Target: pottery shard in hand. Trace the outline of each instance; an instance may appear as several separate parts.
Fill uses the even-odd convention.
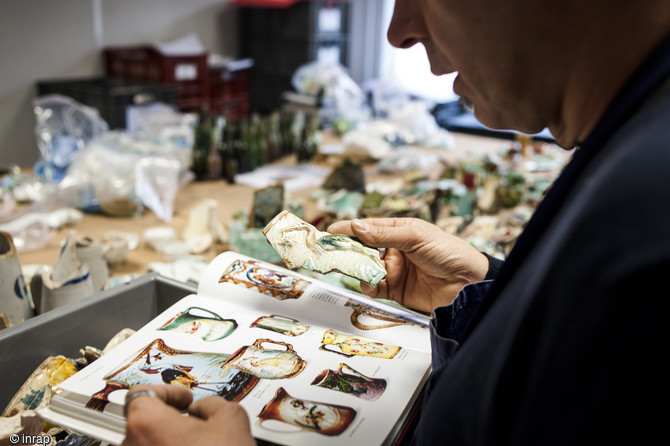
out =
[[[337,271],[375,286],[387,275],[378,250],[366,246],[350,236],[319,231],[313,226],[287,211],[282,211],[270,221],[263,231],[267,239],[290,269],[303,268],[322,273]]]

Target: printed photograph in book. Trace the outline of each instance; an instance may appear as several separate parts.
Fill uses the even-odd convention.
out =
[[[286,429],[281,429],[272,424],[273,420],[296,427],[293,432],[309,431],[328,436],[337,436],[343,433],[352,422],[357,414],[356,409],[346,406],[304,399],[292,396],[281,386],[277,391],[274,398],[262,409],[258,416],[258,423],[262,428],[279,432],[286,433]]]
[[[251,374],[259,378],[268,379],[278,379],[291,378],[297,376],[305,367],[306,361],[300,357],[291,344],[280,341],[268,339],[258,339],[251,345],[242,347],[235,352],[225,364],[224,366],[238,369]],[[266,348],[263,344],[273,344],[280,348]]]
[[[388,383],[385,379],[369,377],[361,373],[344,363],[340,363],[338,369],[334,370],[328,369],[324,370],[315,378],[311,384],[317,386],[349,394],[362,399],[370,401],[376,401],[384,392]],[[348,371],[344,371],[345,367]]]
[[[217,314],[209,310],[198,307],[191,307],[177,314],[157,330],[180,332],[197,336],[208,342],[220,340],[225,338],[234,332],[238,325],[236,321],[232,319],[224,319]]]
[[[226,366],[226,362],[231,358],[230,354],[196,352],[176,349],[169,346],[160,338],[155,340],[115,370],[103,377],[105,387],[92,395],[86,407],[102,411],[109,401],[110,394],[118,390],[123,390],[139,384],[174,384],[183,386],[192,390],[194,401],[206,396],[217,395],[231,401],[240,401],[254,388],[259,381],[258,377],[239,368]]]
[[[339,333],[333,330],[328,330],[323,334],[322,344],[318,349],[348,357],[359,356],[364,356],[377,358],[392,359],[400,351],[401,347],[360,336],[355,336]]]
[[[393,315],[377,308],[357,302],[350,301],[345,304],[353,309],[350,319],[353,326],[361,330],[374,330],[393,327],[401,325],[413,324],[418,325],[413,322],[403,317]]]
[[[284,316],[272,314],[274,315],[258,317],[250,326],[250,328],[258,328],[271,331],[282,334],[286,336],[299,336],[307,332],[310,327],[309,325],[301,322],[296,319]]]
[[[60,391],[39,414],[47,421],[116,445],[122,443],[125,433],[123,402],[128,388],[141,384],[166,384],[182,386],[193,391],[195,400],[214,395],[240,403],[249,416],[252,434],[257,440],[285,446],[394,445],[416,406],[430,371],[430,343],[428,330],[407,311],[376,305],[380,302],[344,292],[317,277],[307,277],[279,266],[228,251],[216,257],[204,273],[197,290],[164,308],[132,336],[60,385]]]
[[[228,268],[221,277],[219,282],[228,282],[251,289],[255,288],[258,292],[269,295],[279,300],[292,299],[297,299],[301,297],[305,287],[311,283],[297,276],[285,273],[278,269],[273,269],[265,266],[261,266],[258,261],[252,260],[235,260]]]

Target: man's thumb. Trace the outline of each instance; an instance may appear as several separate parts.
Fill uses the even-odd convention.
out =
[[[404,250],[409,241],[406,237],[401,235],[407,230],[399,231],[399,228],[371,224],[359,219],[353,219],[351,225],[354,235],[363,243],[368,246],[378,248],[394,248]]]

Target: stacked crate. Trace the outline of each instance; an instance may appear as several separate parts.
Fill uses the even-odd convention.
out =
[[[248,112],[248,96],[247,69],[232,71],[222,68],[210,68],[208,64],[208,54],[164,55],[152,46],[142,45],[138,46],[110,47],[104,50],[105,71],[107,77],[155,82],[176,87],[177,91],[177,106],[183,112],[198,112],[207,107],[216,112],[229,111],[238,116],[246,116]]]
[[[107,77],[136,80],[140,80],[176,86],[178,94],[177,106],[183,111],[196,111],[200,109],[202,104],[209,101],[209,77],[207,61],[207,54],[168,56],[162,54],[152,46],[144,45],[143,46],[109,47],[104,50],[105,69]]]
[[[240,53],[242,57],[248,57],[254,59],[254,67],[250,70],[249,93],[250,109],[266,114],[281,107],[281,93],[294,90],[290,80],[298,67],[321,58],[327,53],[328,58],[335,59],[344,66],[348,66],[349,30],[349,3],[345,1],[301,1],[284,8],[261,7],[242,7],[240,13]],[[245,2],[238,2],[239,6],[244,6]]]
[[[40,80],[36,84],[36,96],[43,96],[51,94],[57,94],[69,97],[80,103],[97,109],[100,115],[109,125],[110,129],[121,129],[126,128],[128,107],[144,105],[157,102],[177,106],[177,90],[174,86],[135,80],[114,79],[102,77],[94,77],[92,78],[75,78]]]

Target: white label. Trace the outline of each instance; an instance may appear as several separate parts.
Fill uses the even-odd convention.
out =
[[[197,65],[184,63],[182,64],[178,64],[175,68],[175,80],[182,81],[193,80],[197,79]]]
[[[337,8],[323,8],[319,10],[317,24],[317,30],[320,32],[339,32],[341,29],[341,10]]]

